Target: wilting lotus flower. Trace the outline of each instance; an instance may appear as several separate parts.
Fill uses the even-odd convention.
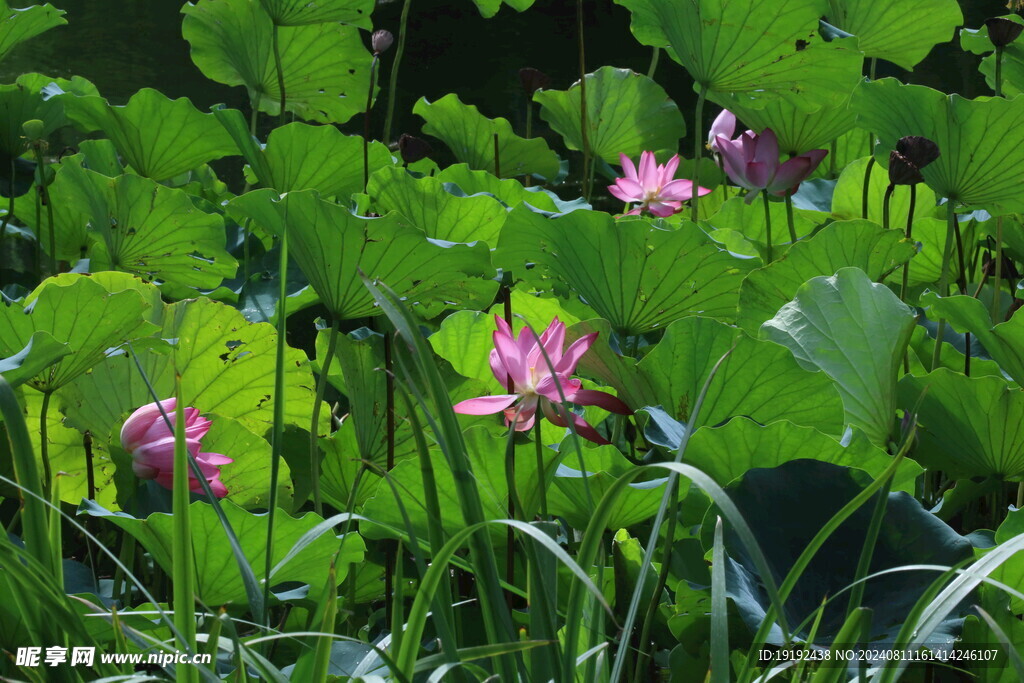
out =
[[[653,152],[646,151],[641,154],[639,173],[631,160],[625,154],[620,154],[620,160],[626,177],[616,179],[615,184],[608,188],[612,195],[627,203],[640,202],[640,206],[629,211],[627,215],[638,215],[645,209],[655,216],[667,217],[681,210],[681,202],[690,200],[693,196],[693,181],[682,179],[673,179],[680,160],[679,156],[675,155],[664,165],[657,165]],[[704,196],[712,191],[699,186],[697,196]]]
[[[735,115],[727,109],[723,109],[713,122],[709,131],[707,145],[708,149],[715,153],[719,152],[717,137],[720,136],[730,139],[734,136],[737,121]]]
[[[161,485],[169,489],[173,488],[174,435],[164,420],[157,403],[151,403],[136,410],[125,422],[121,431],[121,446],[133,456],[133,472],[141,479],[154,479]],[[222,454],[201,452],[201,440],[209,430],[211,421],[200,416],[199,410],[188,406],[184,409],[186,446],[197,462],[213,493],[218,497],[224,497],[229,492],[219,478],[221,474],[219,467],[234,461]],[[172,425],[176,423],[176,398],[171,398],[160,402],[168,416]],[[190,490],[197,493],[204,493],[201,484],[189,467]]]
[[[580,405],[595,405],[619,414],[632,414],[631,410],[619,399],[603,391],[582,389],[580,380],[571,378],[579,361],[597,337],[597,333],[588,334],[575,341],[563,353],[566,325],[555,318],[538,340],[528,326],[522,329],[517,340],[507,322],[499,316],[495,316],[498,329],[493,334],[494,348],[490,354],[490,365],[495,378],[505,387],[511,379],[516,393],[472,398],[454,405],[455,412],[472,415],[484,415],[503,411],[508,425],[514,424],[515,431],[527,431],[534,425],[538,406],[553,424],[566,427],[565,414],[572,418],[577,434],[600,445],[609,443],[589,424],[562,404],[562,394],[568,403]],[[545,352],[550,360],[554,373],[549,368]]]
[[[829,152],[823,149],[815,149],[792,158],[783,163],[779,164],[779,149],[776,134],[768,127],[759,135],[749,130],[733,141],[721,135],[716,138],[726,172],[736,184],[749,190],[746,201],[751,203],[761,189],[781,197],[795,191],[800,183],[812,173]]]

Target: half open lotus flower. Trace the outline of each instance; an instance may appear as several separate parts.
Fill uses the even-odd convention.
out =
[[[827,154],[827,150],[817,149],[792,157],[783,163],[779,163],[779,148],[776,134],[768,127],[760,135],[749,130],[733,141],[719,134],[716,139],[726,172],[736,184],[751,191],[747,196],[747,203],[751,202],[761,189],[780,197],[795,191],[801,182],[811,175]]]
[[[624,202],[630,203],[639,202],[638,206],[627,212],[628,215],[638,215],[645,210],[656,217],[667,217],[681,210],[682,202],[690,200],[694,195],[693,181],[674,178],[681,158],[676,154],[664,165],[657,164],[654,153],[646,150],[641,155],[639,170],[625,154],[619,154],[625,177],[616,179],[615,184],[608,188],[611,194]],[[700,186],[697,190],[698,196],[704,196],[712,191]]]
[[[162,416],[157,403],[151,403],[138,409],[125,421],[120,434],[122,447],[132,455],[134,473],[141,479],[154,479],[161,485],[169,489],[173,487],[174,435]],[[217,453],[210,453],[201,451],[201,440],[210,429],[211,422],[200,415],[199,410],[188,406],[184,409],[186,446],[197,462],[213,493],[218,497],[224,497],[229,492],[220,480],[220,466],[231,463],[233,459]],[[160,402],[172,425],[176,424],[176,398],[171,398]],[[190,491],[203,494],[203,487],[190,468],[189,475]]]
[[[505,387],[512,381],[514,393],[468,399],[455,405],[455,413],[481,415],[504,412],[506,424],[513,425],[516,431],[526,431],[534,426],[538,408],[555,425],[567,427],[566,417],[572,420],[576,431],[581,436],[600,445],[609,443],[595,428],[570,410],[563,402],[586,406],[595,405],[619,414],[632,414],[631,410],[621,400],[603,391],[583,389],[581,380],[571,377],[578,363],[597,337],[597,333],[585,335],[563,350],[566,326],[556,317],[538,339],[530,328],[524,327],[516,338],[507,322],[499,316],[494,316],[498,328],[493,334],[494,348],[490,354],[490,366],[497,381]]]

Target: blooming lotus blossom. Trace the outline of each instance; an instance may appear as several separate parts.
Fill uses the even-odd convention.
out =
[[[588,334],[575,341],[563,352],[566,326],[556,316],[538,340],[531,329],[524,327],[516,338],[507,322],[499,316],[495,316],[497,328],[493,335],[494,347],[490,354],[490,366],[497,381],[507,387],[510,380],[515,393],[480,397],[463,401],[453,406],[456,413],[475,415],[493,414],[503,410],[507,425],[514,425],[515,431],[525,431],[533,428],[538,407],[554,425],[566,427],[565,417],[572,419],[577,434],[598,444],[609,444],[592,426],[562,403],[563,395],[566,402],[581,405],[595,405],[619,414],[632,414],[631,410],[619,399],[603,391],[582,389],[581,380],[571,378],[579,361],[595,340],[598,333]],[[545,353],[552,364],[549,368]]]
[[[779,164],[779,148],[776,134],[768,127],[759,135],[749,130],[733,141],[719,134],[716,139],[726,172],[736,184],[749,190],[746,201],[751,202],[761,189],[780,197],[795,192],[800,183],[814,171],[827,154],[827,150],[817,149],[796,156],[783,163]]]
[[[713,152],[717,154],[719,149],[716,137],[721,136],[730,139],[734,136],[737,121],[735,115],[727,109],[723,109],[711,125],[708,136],[707,147]]]
[[[122,447],[132,455],[132,469],[140,479],[154,479],[162,486],[169,489],[173,488],[174,435],[162,416],[157,403],[151,403],[138,409],[125,421],[120,434]],[[219,478],[221,474],[219,467],[234,461],[222,454],[202,452],[200,442],[209,430],[211,422],[200,415],[199,410],[188,406],[184,409],[186,446],[197,462],[213,493],[218,497],[224,497],[229,492]],[[172,425],[176,424],[176,398],[171,398],[160,402]],[[204,493],[201,484],[189,467],[189,478],[190,490],[196,493]]]
[[[664,165],[657,164],[653,152],[646,151],[642,153],[638,172],[632,161],[625,154],[619,154],[625,177],[616,179],[615,184],[608,188],[612,195],[626,203],[639,202],[640,206],[628,211],[626,215],[638,215],[645,209],[656,217],[666,217],[680,211],[682,202],[690,200],[693,196],[693,183],[689,179],[673,179],[681,158],[676,154]],[[698,196],[709,194],[711,190],[698,186]]]

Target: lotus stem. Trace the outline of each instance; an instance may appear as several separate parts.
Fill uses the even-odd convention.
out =
[[[696,223],[698,219],[699,173],[700,164],[699,163],[702,153],[702,125],[703,109],[707,92],[707,86],[701,83],[701,88],[699,92],[695,108],[694,131],[694,151],[693,158],[694,166],[692,182],[694,190],[693,195],[690,201],[691,213],[691,221]]]
[[[770,264],[773,260],[773,256],[771,228],[771,221],[769,197],[766,191],[762,193],[766,227],[766,265]]]
[[[540,513],[543,520],[548,520],[548,511],[546,493],[546,480],[542,439],[541,430],[541,421],[537,418],[534,425],[534,434],[536,461],[539,481],[538,482],[540,497]]]
[[[906,238],[909,242],[912,238],[913,218],[916,210],[916,184],[911,184],[909,192],[909,205],[905,232]],[[903,265],[900,295],[900,301],[905,303],[908,290],[909,278],[909,260]],[[903,363],[905,373],[910,373],[909,360],[909,350],[904,352]]]
[[[269,603],[270,587],[270,574],[273,567],[273,533],[277,507],[279,474],[284,445],[284,414],[286,397],[284,389],[285,355],[287,327],[287,282],[288,260],[288,240],[287,223],[284,223],[279,241],[280,247],[279,270],[279,298],[277,304],[277,332],[275,384],[272,437],[272,454],[270,480],[270,490],[268,498],[268,517],[262,611],[260,623],[270,627]]]
[[[958,222],[954,221],[953,225],[954,229],[958,260],[958,274],[957,281],[960,294],[967,295],[966,274],[964,251],[962,237]],[[965,350],[964,371],[965,375],[970,376],[971,354],[971,336],[970,332],[966,332],[964,337],[965,341]]]
[[[41,228],[42,218],[42,200],[40,187],[37,185],[35,189],[34,210],[37,242],[37,246],[35,256],[35,268],[40,277],[40,280],[44,279],[42,272],[42,250],[43,252],[42,242],[43,236]]]
[[[411,0],[404,0],[403,7],[401,13],[396,48],[389,79],[387,111],[382,141],[386,145],[390,144],[398,80],[399,68],[404,49]]]
[[[532,95],[527,101],[526,114],[525,137],[529,140],[532,136],[532,116],[533,108]],[[532,174],[525,174],[523,186],[528,187],[532,187]]]
[[[999,322],[1000,301],[1002,284],[1002,264],[1003,252],[1002,248],[1003,234],[1003,216],[997,217],[997,232],[995,258],[993,280],[992,284],[993,292],[990,310],[991,317],[994,325]]]
[[[873,167],[876,162],[874,156],[870,156],[868,161],[865,170],[862,194],[862,219],[868,219],[869,205],[869,194],[870,180]]]
[[[6,231],[10,219],[14,213],[14,201],[15,197],[14,180],[16,171],[15,156],[11,155],[9,190],[9,203],[7,211],[0,226],[0,262],[2,262]],[[1,280],[0,284],[3,284]]]
[[[891,199],[895,189],[895,185],[891,183],[886,188],[883,200],[883,222],[882,220],[883,229],[888,230],[890,227],[890,207]]]
[[[85,453],[85,458],[87,485],[87,495],[89,500],[95,500],[96,485],[95,484],[95,475],[93,468],[92,436],[90,431],[86,430],[83,435],[83,449]]]
[[[648,78],[653,79],[659,60],[661,49],[658,47],[654,47],[652,51],[652,55],[650,65],[647,74]]]
[[[671,495],[671,506],[667,521],[665,540],[663,546],[662,561],[657,583],[646,611],[640,636],[639,644],[639,650],[635,667],[633,681],[641,681],[649,679],[643,675],[649,655],[650,635],[651,626],[655,619],[659,602],[659,597],[665,589],[671,563],[675,529],[677,521],[678,493],[675,480],[670,480],[669,485],[673,487]]]
[[[830,146],[829,163],[829,178],[833,179],[837,177],[837,168],[836,164],[837,148],[837,139],[833,139]]]
[[[43,395],[39,418],[40,430],[40,456],[43,468],[43,475],[42,488],[43,496],[46,500],[50,500],[51,489],[52,485],[52,473],[51,466],[48,455],[48,439],[47,416],[52,390],[44,390]]]
[[[1001,46],[996,46],[995,51],[995,60],[994,93],[996,97],[1002,97],[1002,65],[1004,48]]]
[[[323,516],[320,483],[320,464],[318,434],[318,425],[322,402],[325,393],[330,366],[335,355],[339,331],[339,321],[337,317],[332,315],[327,347],[323,360],[316,388],[316,395],[312,413],[312,418],[310,432],[310,448],[309,452],[314,510],[318,516]]]
[[[582,189],[585,200],[589,203],[591,193],[589,172],[591,151],[589,141],[586,90],[585,48],[583,26],[583,0],[577,0],[576,5],[578,44],[578,52],[580,79],[580,111],[581,135],[583,158],[583,182]]]
[[[283,66],[281,58],[279,42],[279,26],[275,21],[272,31],[272,44],[279,91],[280,104],[279,121],[279,125],[284,125],[286,117],[286,94],[284,78]]]
[[[373,104],[373,92],[375,84],[376,67],[379,61],[379,55],[375,53],[371,62],[369,84],[366,106],[364,114],[363,155],[363,191],[365,194],[368,183],[369,169],[368,154],[368,150],[370,139],[371,117],[371,112]]]
[[[792,200],[792,189],[785,194],[785,203],[787,218],[787,223],[791,244],[795,244],[798,240],[798,239],[795,229],[794,212]]]
[[[500,150],[498,134],[494,133],[492,137],[495,174],[496,177],[501,178],[500,161]]]
[[[952,251],[956,226],[955,201],[950,196],[947,200],[947,231],[942,260],[939,287],[940,296],[948,296],[949,264],[952,255]],[[945,319],[940,318],[938,321],[935,342],[931,364],[931,372],[940,367],[941,357],[941,349],[946,323]]]

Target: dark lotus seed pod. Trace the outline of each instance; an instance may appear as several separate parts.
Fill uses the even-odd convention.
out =
[[[941,155],[937,144],[929,139],[922,136],[906,136],[897,141],[896,150],[919,170],[931,163]]]
[[[548,88],[550,85],[550,78],[542,72],[532,67],[526,67],[519,70],[519,77],[523,88],[527,95],[531,97],[535,91]]]
[[[403,160],[406,164],[410,164],[427,157],[432,151],[431,146],[424,140],[420,138],[406,134],[402,134],[398,141],[399,152]]]
[[[377,30],[372,34],[371,41],[373,51],[375,55],[379,55],[388,50],[392,44],[394,39],[393,35],[388,30]]]
[[[984,22],[987,28],[990,41],[998,48],[1004,47],[1015,41],[1024,30],[1024,25],[1005,18],[998,17],[988,19]]]
[[[913,185],[924,181],[919,169],[904,156],[895,150],[890,153],[889,166],[889,180],[891,185]]]

